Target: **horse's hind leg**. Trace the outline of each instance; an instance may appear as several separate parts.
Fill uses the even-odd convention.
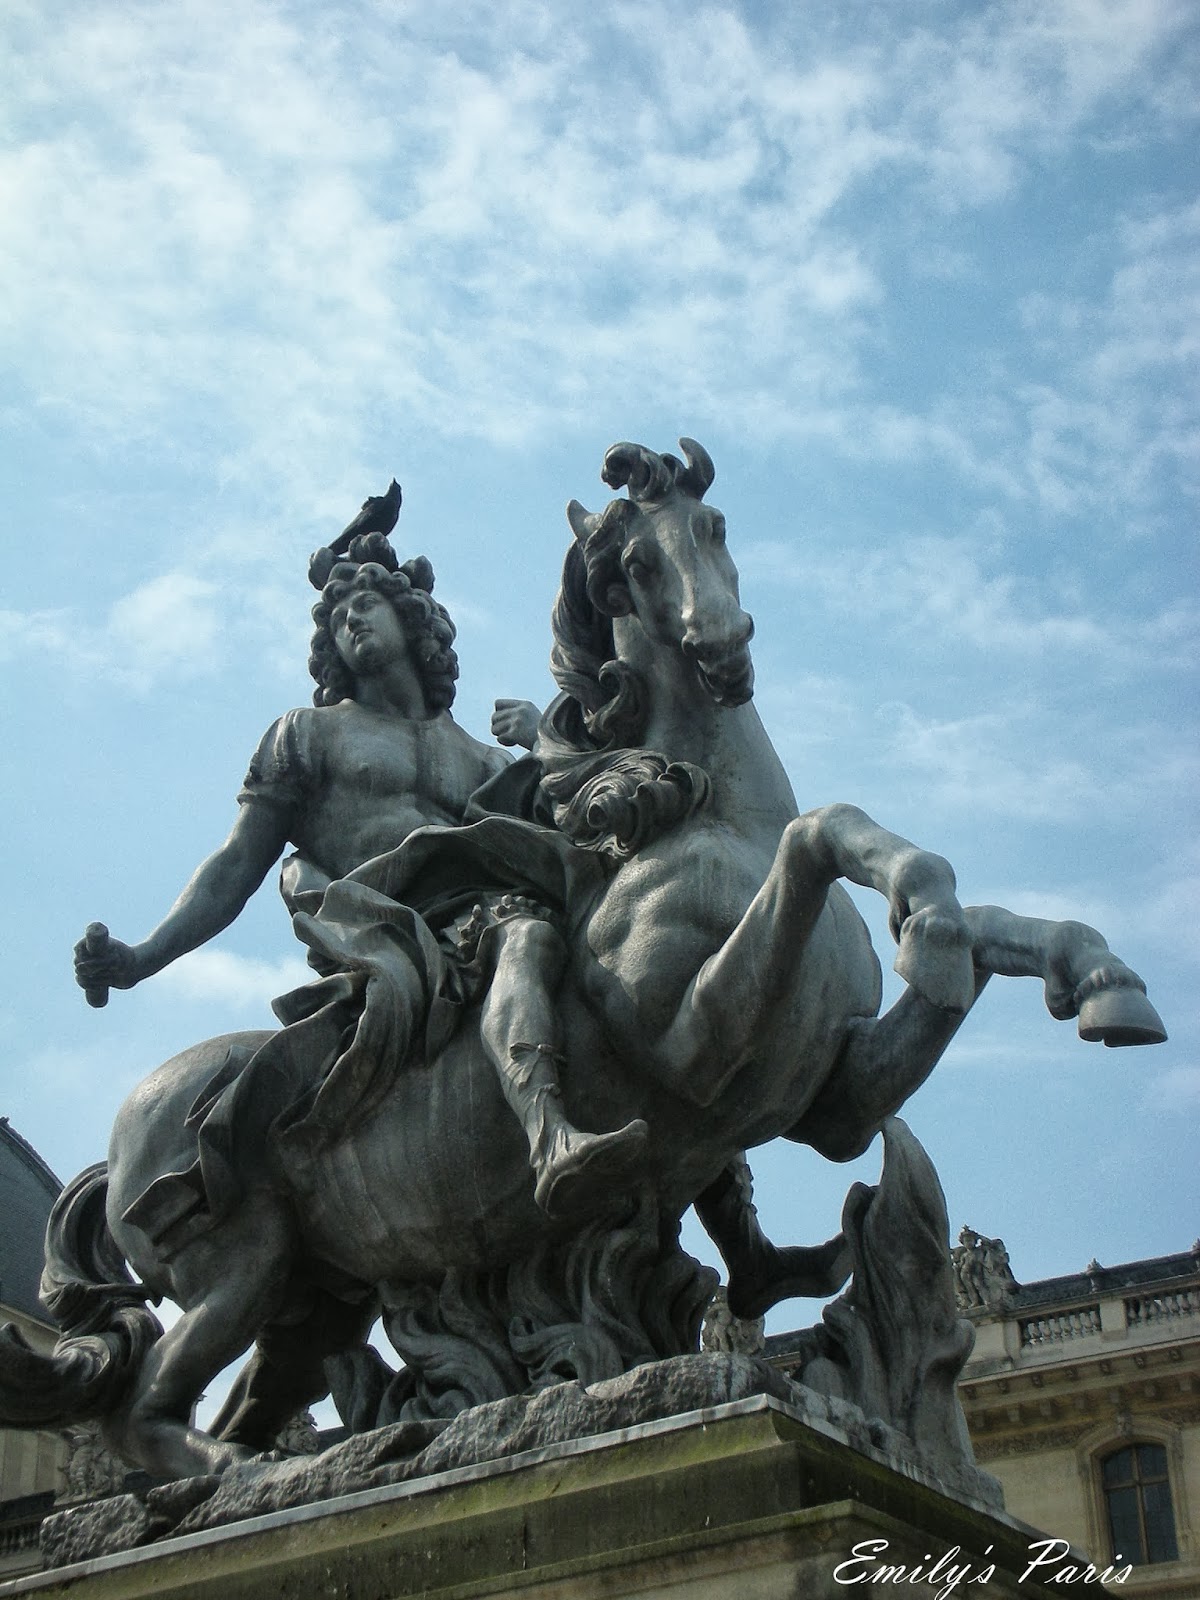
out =
[[[966,915],[972,934],[973,957],[977,965],[990,972],[1011,976],[1035,976],[1044,980],[1047,1009],[1059,1021],[1077,1017],[1079,1034],[1085,1041],[1124,1046],[1163,1042],[1166,1032],[1139,976],[1108,949],[1105,939],[1094,929],[1082,923],[1020,916],[999,906],[967,907]]]
[[[273,1321],[259,1332],[254,1353],[243,1368],[211,1429],[216,1438],[257,1451],[270,1449],[291,1418],[330,1393],[324,1367],[326,1358],[363,1344],[379,1308],[374,1294],[352,1304],[310,1284],[293,1288]]]
[[[776,1246],[763,1232],[753,1201],[752,1176],[744,1155],[730,1162],[717,1179],[694,1200],[696,1214],[717,1246],[728,1270],[727,1302],[734,1317],[755,1320],[782,1300],[795,1297],[826,1298],[838,1292],[850,1274],[851,1260],[848,1244],[841,1232],[820,1246]]]
[[[283,1295],[293,1258],[293,1226],[282,1204],[272,1196],[255,1194],[226,1222],[183,1247],[170,1265],[172,1295],[186,1308],[179,1320],[149,1351],[130,1393],[116,1413],[105,1421],[106,1440],[115,1451],[154,1474],[174,1478],[216,1473],[251,1453],[243,1445],[217,1440],[189,1425],[191,1410],[209,1382],[244,1350],[275,1313]]]

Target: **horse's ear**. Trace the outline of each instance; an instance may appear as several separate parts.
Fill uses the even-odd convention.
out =
[[[575,538],[581,544],[585,543],[590,533],[599,525],[600,515],[589,512],[578,500],[572,499],[567,505],[567,518]]]
[[[700,500],[715,479],[715,469],[711,458],[703,447],[690,438],[680,438],[679,443],[688,463],[687,469],[678,480],[679,487]]]
[[[663,457],[643,446],[624,441],[610,447],[605,456],[601,476],[603,482],[616,490],[627,485],[632,501],[656,500],[665,496],[672,486],[672,473]]]

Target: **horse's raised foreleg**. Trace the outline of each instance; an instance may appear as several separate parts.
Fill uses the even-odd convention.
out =
[[[965,1012],[951,1012],[930,1002],[910,987],[881,1018],[851,1017],[835,1067],[795,1128],[786,1137],[808,1144],[829,1160],[848,1161],[864,1153],[880,1130],[884,1120],[897,1111],[926,1079],[965,1019]],[[974,969],[974,998],[980,993],[992,974]]]
[[[104,1421],[104,1432],[111,1449],[154,1474],[174,1478],[216,1473],[251,1454],[243,1445],[218,1440],[190,1425],[191,1410],[210,1381],[251,1343],[260,1329],[273,1319],[283,1295],[292,1261],[293,1227],[284,1207],[275,1196],[255,1192],[229,1221],[185,1246],[171,1264],[172,1292],[186,1308],[179,1320],[150,1349],[133,1386],[118,1411]]]
[[[970,935],[976,997],[992,975],[1039,977],[1044,982],[1047,1008],[1058,1021],[1076,1017],[1082,1039],[1114,1046],[1163,1042],[1165,1030],[1139,976],[1110,951],[1101,934],[1083,923],[1024,917],[997,906],[967,907],[963,913]],[[811,1145],[829,1159],[846,1160],[862,1154],[882,1125],[924,1081],[952,1039],[963,1018],[933,1005],[912,987],[880,1018],[851,1018],[845,1042],[833,1072],[791,1136]]]
[[[841,877],[876,889],[889,900],[892,925],[901,942],[896,969],[932,1007],[958,1019],[972,1005],[976,991],[969,930],[956,897],[954,874],[946,861],[879,827],[858,808],[837,804],[804,814],[786,826],[770,873],[731,936],[700,968],[656,1048],[657,1071],[681,1094],[699,1104],[711,1104],[761,1043],[764,1028],[775,1018],[781,1001],[795,990],[799,958],[825,906],[829,886]]]
[[[1140,977],[1109,949],[1104,938],[1095,929],[1076,921],[1055,921],[1017,915],[1001,907],[983,906],[966,909],[976,964],[987,972],[1011,976],[1034,976],[1044,980],[1046,1007],[1058,1021],[1077,1017],[1079,1035],[1086,1041],[1122,1046],[1164,1042],[1166,1032]]]
[[[963,1016],[976,998],[971,934],[957,897],[954,872],[945,858],[922,849],[883,828],[858,808],[839,803],[808,814],[801,822],[811,819],[815,844],[835,876],[876,890],[889,901],[889,924],[899,946],[894,969],[915,990],[937,1007]]]

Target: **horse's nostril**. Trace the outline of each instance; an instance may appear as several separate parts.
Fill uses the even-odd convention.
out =
[[[681,644],[682,653],[690,660],[706,663],[721,663],[745,649],[754,635],[754,620],[749,614],[742,612],[735,626],[723,629],[718,633],[712,629],[707,636],[701,628],[686,627]]]

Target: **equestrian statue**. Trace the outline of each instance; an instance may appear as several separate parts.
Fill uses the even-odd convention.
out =
[[[952,867],[842,803],[802,812],[753,703],[752,633],[721,513],[705,502],[714,467],[701,445],[682,439],[683,459],[624,442],[606,452],[602,478],[618,495],[597,513],[569,504],[571,537],[552,619],[552,670],[561,692],[542,716],[524,702],[499,701],[492,731],[527,752],[517,759],[474,740],[453,721],[454,633],[425,559],[399,563],[388,538],[400,504],[395,484],[313,560],[315,704],[275,722],[251,760],[234,829],[146,941],[129,947],[95,923],[77,948],[77,979],[97,1005],[227,927],[285,850],[283,895],[315,976],[275,1005],[281,1028],[206,1040],[161,1066],[134,1091],[116,1117],[107,1159],[67,1185],[51,1219],[42,1297],[63,1331],[53,1356],[35,1356],[11,1330],[0,1341],[0,1423],[43,1427],[98,1416],[110,1447],[155,1474],[212,1474],[267,1449],[290,1417],[328,1392],[331,1371],[376,1371],[365,1339],[377,1316],[404,1364],[365,1421],[451,1416],[476,1404],[574,1379],[587,1384],[693,1350],[716,1277],[679,1249],[679,1219],[693,1205],[728,1263],[730,1308],[754,1316],[787,1295],[849,1293],[859,1308],[889,1298],[871,1261],[904,1253],[905,1227],[876,1249],[860,1225],[870,1191],[852,1190],[843,1231],[821,1246],[775,1247],[758,1227],[742,1152],[781,1136],[846,1162],[883,1132],[894,1178],[937,1190],[895,1114],[931,1072],[993,974],[1041,978],[1050,1014],[1109,1046],[1155,1043],[1166,1036],[1141,980],[1089,926],[959,903]],[[885,896],[904,992],[882,1015],[880,963],[842,879]],[[217,1373],[253,1349],[211,1430],[193,1425],[194,1402]],[[951,1285],[944,1219],[932,1202],[926,1272]],[[830,1383],[831,1333],[814,1355],[813,1380]],[[165,1334],[148,1306],[164,1298],[183,1313]],[[951,1312],[944,1338],[965,1358]]]

